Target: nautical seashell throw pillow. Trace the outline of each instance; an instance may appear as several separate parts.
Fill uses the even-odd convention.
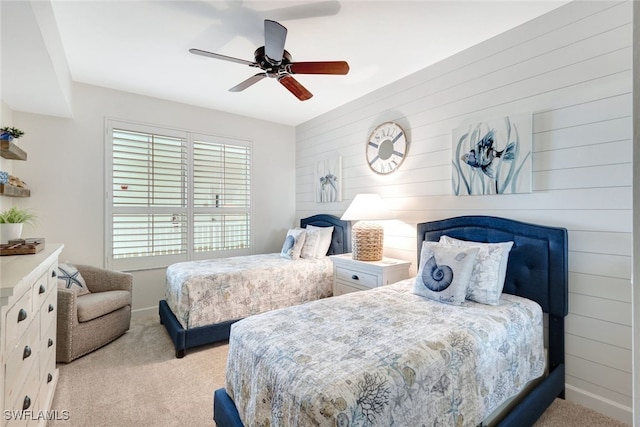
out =
[[[296,260],[300,258],[300,254],[304,243],[305,237],[305,230],[301,228],[297,228],[293,229],[289,229],[282,247],[280,255],[285,258]]]
[[[490,305],[498,305],[504,286],[509,253],[513,245],[513,242],[491,243],[475,242],[456,239],[449,236],[441,236],[440,242],[459,247],[477,247],[479,250],[467,291],[467,299],[480,303]]]
[[[419,269],[413,287],[413,293],[431,299],[448,304],[461,305],[465,301],[467,289],[479,249],[470,247],[466,248],[447,245],[436,242],[425,241],[422,246]]]

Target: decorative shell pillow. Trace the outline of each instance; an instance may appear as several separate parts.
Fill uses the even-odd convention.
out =
[[[286,236],[284,243],[282,247],[280,255],[284,258],[295,260],[299,259],[301,252],[305,239],[305,230],[301,228],[296,228],[294,229],[289,229]]]
[[[419,269],[413,287],[413,293],[431,299],[448,304],[459,305],[463,304],[466,298],[467,288],[479,249],[473,248],[456,247],[435,242],[424,241],[422,246]]]
[[[90,293],[89,289],[87,288],[86,283],[77,268],[70,264],[66,263],[60,263],[58,266],[57,278],[58,280],[58,288],[68,289],[72,290],[77,296],[81,296]]]
[[[332,235],[334,228],[333,226],[327,227],[318,227],[311,225],[307,225],[305,233],[306,234],[304,243],[300,257],[309,259],[314,258],[318,259],[326,256],[331,243]]]
[[[469,285],[466,298],[470,300],[489,305],[498,305],[500,297],[503,291],[509,252],[513,246],[513,242],[492,243],[487,243],[468,241],[456,239],[448,236],[441,236],[440,243],[446,244],[458,247],[475,247],[479,249],[475,265],[474,266]]]

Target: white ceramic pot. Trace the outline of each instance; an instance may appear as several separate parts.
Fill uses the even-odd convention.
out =
[[[22,231],[23,223],[2,223],[0,226],[0,243],[4,244],[8,243],[9,240],[18,239],[20,238]]]

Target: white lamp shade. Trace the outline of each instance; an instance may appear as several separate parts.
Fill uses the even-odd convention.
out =
[[[348,221],[368,221],[387,220],[394,219],[394,215],[385,204],[379,194],[357,194],[356,196],[340,219]]]

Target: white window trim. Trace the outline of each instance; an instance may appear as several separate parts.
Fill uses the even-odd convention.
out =
[[[253,143],[249,140],[240,138],[179,129],[121,119],[105,117],[104,140],[105,178],[103,192],[105,196],[104,236],[105,268],[123,271],[141,271],[159,269],[163,269],[172,264],[178,262],[245,255],[251,254],[254,246],[254,217],[253,212],[254,166]],[[186,139],[188,145],[194,139],[220,138],[231,141],[235,144],[248,146],[251,152],[250,173],[250,183],[251,189],[249,214],[250,228],[248,248],[203,252],[194,252],[193,245],[193,221],[188,220],[187,237],[187,253],[183,255],[168,255],[114,260],[112,256],[113,236],[113,227],[112,223],[113,205],[111,189],[113,178],[112,152],[113,148],[113,128],[118,128],[155,134],[162,133],[163,135]],[[193,201],[193,150],[188,148],[187,153],[188,191],[188,200]],[[187,207],[187,214],[190,219],[198,209],[193,207],[193,203],[189,203]],[[232,213],[233,209],[227,209],[224,213]]]

